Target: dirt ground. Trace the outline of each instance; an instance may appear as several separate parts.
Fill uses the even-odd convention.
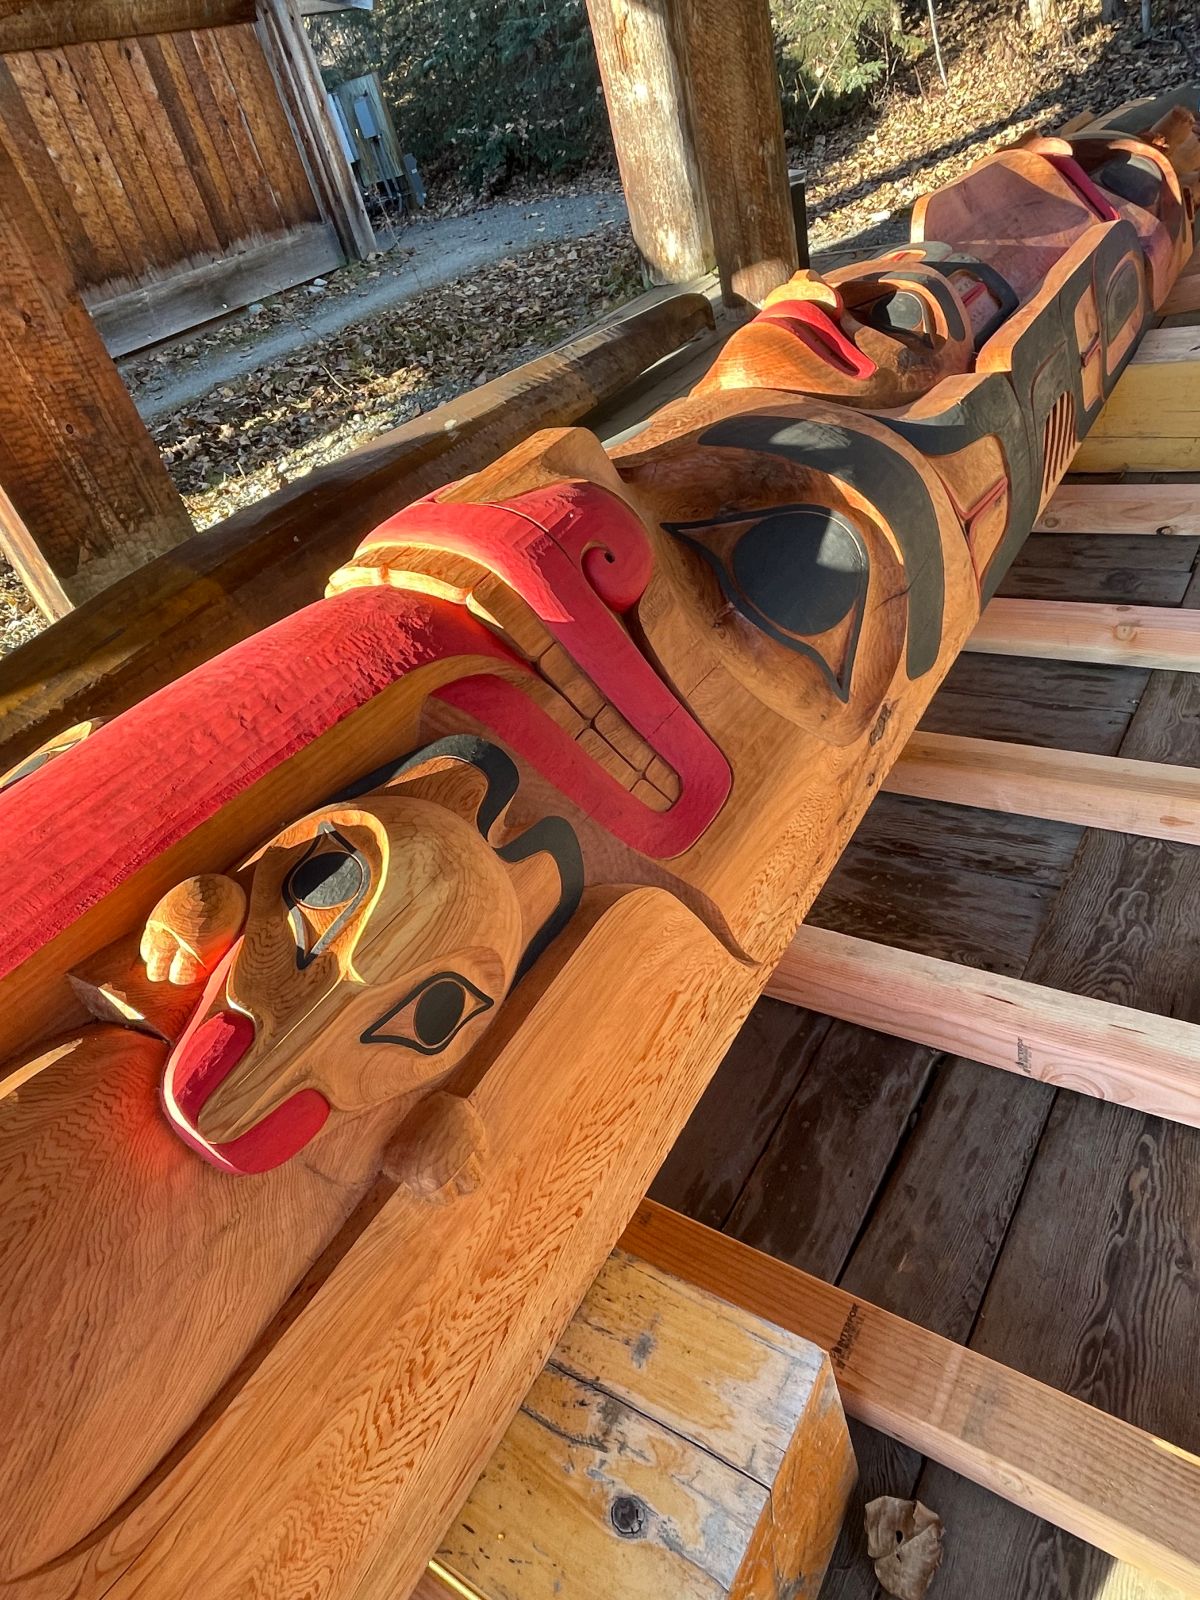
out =
[[[247,372],[156,420],[151,429],[198,527],[204,527],[361,442],[548,348],[639,291],[637,253],[624,223],[610,223],[579,238],[536,245],[313,342],[260,370]],[[1200,8],[1188,0],[1160,5],[1155,34],[1143,40],[1134,13],[1118,25],[1098,22],[1098,0],[1062,0],[1056,22],[1038,34],[1030,29],[1025,0],[965,0],[942,17],[942,43],[950,84],[943,90],[929,49],[875,106],[789,154],[793,165],[807,172],[811,241],[816,250],[850,238],[868,247],[873,237],[895,228],[917,195],[958,174],[979,156],[1031,129],[1054,127],[1079,111],[1102,109],[1200,77]],[[227,326],[126,367],[134,397],[149,394],[172,364],[202,361],[240,335]],[[0,651],[13,648],[41,625],[19,583],[0,563]],[[257,314],[273,327],[312,313],[304,288],[266,302]],[[331,276],[324,293],[348,294],[383,263],[367,263]]]

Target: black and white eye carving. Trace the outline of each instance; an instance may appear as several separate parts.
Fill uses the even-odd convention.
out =
[[[861,537],[847,521],[828,507],[795,503],[758,511],[733,511],[702,521],[663,524],[669,532],[694,549],[713,569],[725,598],[752,624],[785,647],[815,660],[839,699],[847,699],[869,582],[869,557]]]
[[[371,869],[366,857],[330,823],[322,823],[304,856],[289,872],[281,888],[297,946],[297,967],[302,971],[327,949],[364,902],[371,888]],[[314,940],[311,926],[303,910],[322,913],[337,912],[332,920]]]
[[[493,1006],[494,1001],[467,978],[452,971],[443,971],[426,978],[366,1029],[359,1038],[363,1044],[396,1044],[426,1055],[439,1054],[469,1022]]]

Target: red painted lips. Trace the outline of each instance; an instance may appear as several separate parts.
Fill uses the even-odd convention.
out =
[[[299,1090],[243,1134],[219,1145],[205,1138],[197,1126],[204,1105],[247,1053],[255,1040],[255,1024],[249,1016],[230,1009],[210,1010],[210,997],[224,992],[225,980],[237,950],[236,944],[218,967],[197,1010],[197,1016],[177,1044],[168,1062],[161,1093],[166,1116],[178,1135],[212,1165],[226,1172],[245,1174],[265,1172],[286,1162],[317,1134],[330,1114],[327,1100],[313,1089]]]

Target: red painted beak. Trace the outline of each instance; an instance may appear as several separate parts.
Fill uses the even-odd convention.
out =
[[[163,1110],[175,1132],[205,1160],[222,1171],[241,1174],[261,1173],[285,1163],[318,1133],[328,1117],[329,1105],[322,1095],[311,1089],[299,1090],[239,1137],[217,1145],[199,1132],[199,1119],[204,1105],[250,1049],[256,1034],[252,1018],[232,1009],[211,1010],[213,1000],[224,993],[226,977],[240,946],[240,940],[220,963],[209,982],[194,1019],[173,1050],[166,1068],[162,1089]]]

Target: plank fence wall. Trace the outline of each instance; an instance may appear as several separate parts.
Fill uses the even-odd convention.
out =
[[[80,291],[112,354],[121,354],[338,265],[347,257],[330,204],[324,203],[294,108],[284,103],[288,85],[268,56],[253,19],[222,25],[13,51],[0,55],[0,133],[50,233],[59,240]]]

